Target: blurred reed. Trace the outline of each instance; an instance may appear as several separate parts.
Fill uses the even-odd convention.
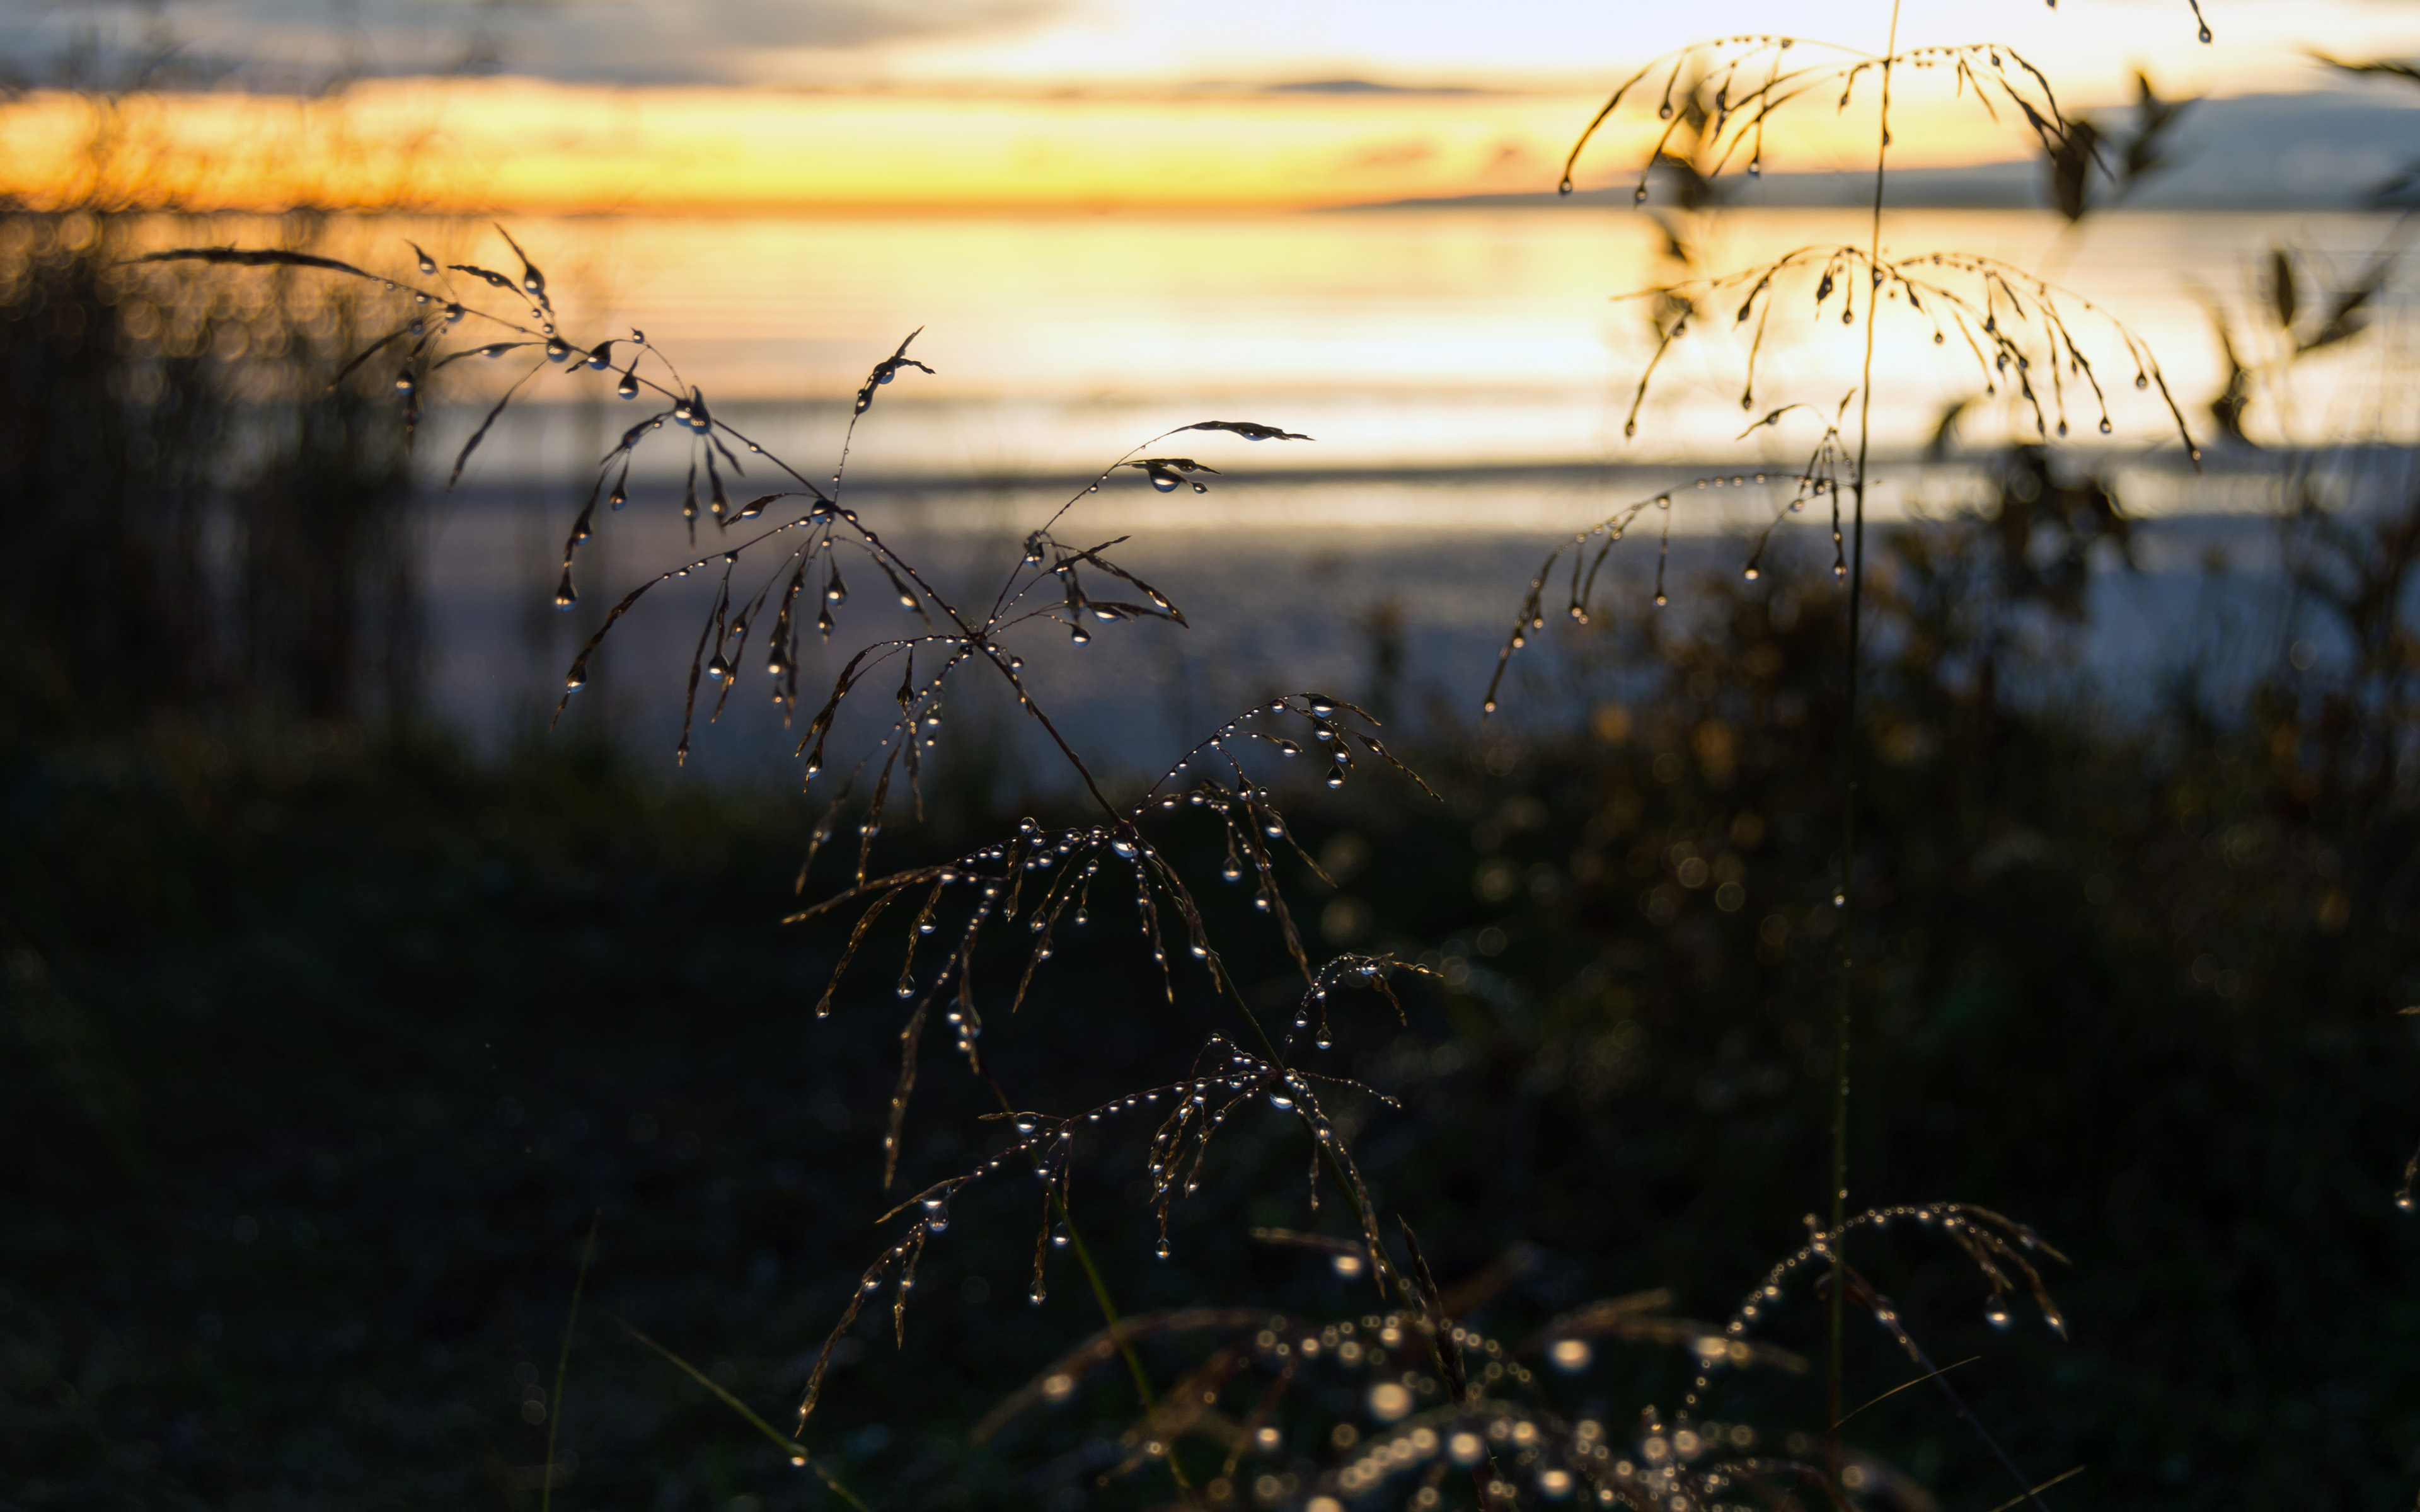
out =
[[[412,490],[404,438],[371,408],[365,378],[328,378],[357,341],[363,301],[354,290],[301,286],[287,273],[239,282],[135,261],[147,241],[173,230],[208,235],[210,224],[95,207],[0,216],[0,617],[17,652],[5,674],[13,719],[50,728],[127,729],[162,717],[208,719],[251,716],[344,722],[408,717],[413,709],[417,606],[411,552],[403,548]],[[323,231],[318,217],[297,214],[283,228],[289,246],[310,246]]]

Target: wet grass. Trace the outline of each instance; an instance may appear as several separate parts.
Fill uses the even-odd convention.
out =
[[[896,1065],[896,1007],[877,967],[820,1023],[810,1012],[842,936],[775,924],[810,812],[664,789],[595,756],[562,750],[484,770],[437,746],[172,733],[70,750],[15,748],[7,767],[8,1140],[28,1151],[6,1189],[7,1458],[20,1504],[527,1504],[555,1429],[567,1504],[817,1504],[830,1494],[619,1327],[640,1328],[778,1423],[863,1263]],[[2387,1196],[2410,1132],[2397,1110],[2411,1028],[2380,983],[2410,982],[2409,779],[2355,810],[2360,786],[2277,764],[2281,728],[2319,742],[2335,689],[2282,671],[2254,720],[2199,724],[2189,706],[2127,733],[2073,711],[1984,705],[1915,653],[1876,674],[1875,933],[1856,952],[1873,1013],[1856,1046],[1870,1107],[1855,1154],[1879,1199],[1970,1193],[2023,1213],[2077,1263],[2055,1280],[2072,1341],[1987,1323],[1988,1289],[1929,1245],[1885,1241],[1860,1259],[1947,1365],[2017,1458],[2136,1505],[2311,1494],[2355,1505],[2399,1500],[2418,1318],[2397,1303],[2416,1240]],[[1727,607],[1688,638],[1653,620],[1600,634],[1609,664],[1663,670],[1619,702],[1565,687],[1570,729],[1519,743],[1441,729],[1420,755],[1446,805],[1366,783],[1304,807],[1296,826],[1340,884],[1313,897],[1326,949],[1402,949],[1439,974],[1404,989],[1405,1028],[1373,997],[1339,1006],[1332,1064],[1402,1102],[1356,1117],[1356,1150],[1473,1327],[1517,1343],[1589,1298],[1670,1286],[1676,1313],[1715,1316],[1797,1236],[1791,1216],[1823,1168],[1829,1095],[1823,717],[1838,633],[1821,572],[1778,571],[1757,585],[1703,585]],[[1072,1273],[1030,1307],[1031,1196],[969,1193],[923,1263],[903,1358],[871,1330],[843,1348],[811,1437],[832,1473],[877,1506],[1154,1501],[1139,1477],[1095,1487],[1134,1412],[1114,1370],[973,1446],[966,1431],[1099,1320]],[[1250,1242],[1251,1227],[1304,1227],[1299,1144],[1272,1120],[1236,1130],[1159,1263],[1139,1151],[1079,1169],[1071,1193],[1127,1306],[1232,1305],[1336,1318],[1370,1305],[1321,1256]],[[1215,1002],[1165,1009],[1148,958],[1089,950],[996,1037],[999,1073],[1054,1108],[1162,1079]],[[1946,1412],[1911,1390],[1860,1415],[1849,1439],[1951,1502],[2005,1494]],[[1599,1341],[1583,1375],[1531,1366],[1574,1417],[1677,1396],[1688,1375],[1668,1349]],[[901,1159],[908,1183],[946,1175],[986,1148],[976,1088],[935,1073]],[[1799,1378],[1742,1374],[1720,1419],[1813,1429]],[[583,1233],[602,1214],[564,1401],[545,1401]],[[1286,957],[1268,933],[1230,960],[1248,998],[1289,1003]],[[1357,1416],[1351,1390],[1305,1379],[1289,1434]],[[1006,819],[974,801],[937,805],[935,834],[982,839]],[[1909,1376],[1885,1339],[1856,1335],[1851,1363],[1883,1389]],[[1771,1320],[1775,1344],[1820,1349],[1820,1309],[1799,1300]],[[1166,1340],[1144,1348],[1161,1380],[1197,1356]]]

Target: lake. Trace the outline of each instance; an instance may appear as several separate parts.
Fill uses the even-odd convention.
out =
[[[1195,626],[1115,626],[1080,654],[1035,656],[1037,676],[1111,765],[1151,761],[1216,713],[1279,687],[1351,688],[1367,676],[1373,616],[1392,616],[1421,687],[1472,710],[1512,612],[1544,550],[1621,503],[1682,486],[1672,518],[1682,570],[1731,570],[1777,507],[1770,488],[1684,489],[1695,477],[1795,468],[1814,435],[1798,417],[1739,441],[1744,339],[1724,329],[1673,346],[1633,439],[1623,422],[1654,344],[1644,302],[1612,296],[1677,275],[1658,223],[1633,211],[1582,207],[1435,208],[1202,219],[566,220],[515,224],[579,340],[641,329],[723,417],[814,478],[829,478],[867,367],[918,330],[910,353],[934,366],[886,387],[852,441],[846,497],[884,532],[968,590],[1013,562],[1020,534],[1134,445],[1194,419],[1251,419],[1318,438],[1261,444],[1194,432],[1181,451],[1218,470],[1206,493],[1156,494],[1128,472],[1082,503],[1066,534],[1135,537],[1119,557],[1178,599]],[[424,533],[437,707],[490,744],[528,729],[580,636],[635,577],[683,558],[681,442],[642,451],[628,511],[610,517],[582,559],[582,603],[566,615],[551,608],[553,562],[600,454],[635,409],[610,398],[611,376],[547,371],[505,415],[451,497],[434,501]],[[2226,310],[2246,358],[2261,355],[2271,249],[2292,251],[2305,310],[2354,279],[2392,234],[2388,216],[2111,214],[2066,235],[2054,216],[2016,211],[1902,211],[1887,222],[1886,251],[1966,249],[2049,273],[2080,299],[2125,315],[2203,440],[2225,371],[2211,310]],[[2077,408],[2078,459],[2115,471],[2129,509],[2156,519],[2143,576],[2110,576],[2089,663],[2117,686],[2198,640],[2208,548],[2227,554],[2245,606],[2271,591],[2276,474],[2266,455],[2216,449],[2195,475],[2156,395],[2111,380],[2106,439]],[[1916,461],[1948,404],[1980,387],[1976,358],[1896,304],[1886,307],[1876,360],[1877,518],[1953,506],[1976,488],[1971,457],[2029,423],[2013,407],[1970,410],[1946,464]],[[2287,441],[2358,436],[2398,449],[2412,442],[2409,301],[2390,285],[2374,327],[2257,389],[2254,433]],[[686,581],[625,622],[582,702],[608,707],[616,736],[668,751],[702,602]],[[1759,354],[1756,412],[1795,397],[1827,413],[1854,384],[1862,332],[1836,326],[1837,296],[1819,323],[1779,317]],[[1831,210],[1736,211],[1673,227],[1718,269],[1863,238],[1860,216]],[[692,772],[770,777],[788,751],[752,706],[698,743]],[[446,239],[441,256],[511,264],[470,227],[355,225],[356,257],[406,234]],[[519,353],[433,415],[433,456],[451,455]],[[2099,373],[2125,361],[2125,344],[2084,314],[2076,339]],[[866,594],[848,618],[874,635],[887,613]],[[1137,690],[1131,703],[1099,697],[1102,681]]]

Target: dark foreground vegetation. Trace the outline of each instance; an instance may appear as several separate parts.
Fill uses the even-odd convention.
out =
[[[325,466],[295,497],[380,501],[397,474],[346,436],[346,400],[293,395],[256,491],[191,506],[256,510],[232,567],[169,554],[144,518],[165,486],[129,443],[167,394],[100,359],[79,404],[54,404],[65,363],[130,306],[53,285],[6,309],[8,423],[45,425],[0,500],[0,556],[13,579],[0,765],[0,1507],[530,1506],[553,1427],[566,1507],[834,1505],[830,1493],[628,1332],[644,1331],[781,1425],[870,1251],[900,1014],[877,945],[826,1022],[810,1015],[841,942],[832,927],[780,928],[812,814],[797,802],[684,790],[568,740],[482,765],[413,723],[379,577],[391,536],[282,526],[271,484]],[[1855,1131],[1858,1203],[1967,1199],[2027,1220],[2074,1261],[2050,1276],[2071,1338],[1990,1324],[1974,1273],[1914,1233],[1869,1242],[1860,1262],[2037,1479],[2077,1465],[2106,1505],[2404,1505],[2420,1465],[2420,1230],[2391,1196],[2420,1124],[2410,1102],[2420,841],[2409,593],[2420,512],[2297,522],[2291,557],[2329,657],[2220,702],[2192,673],[2119,719],[2059,660],[2118,522],[2021,453],[1990,510],[1888,542],[1862,729],[1869,746]],[[1758,582],[1707,582],[1575,642],[1524,735],[1463,725],[1446,689],[1404,752],[1444,796],[1371,777],[1292,810],[1340,886],[1286,878],[1329,949],[1392,949],[1431,964],[1398,1022],[1378,997],[1337,995],[1335,1048],[1309,1058],[1401,1100],[1352,1104],[1360,1165],[1416,1225],[1457,1315],[1512,1343],[1588,1299],[1668,1287],[1681,1315],[1722,1318],[1819,1208],[1827,1156],[1841,617],[1826,573],[1775,563]],[[1045,1305],[1028,1305],[1031,1194],[973,1190],[923,1260],[902,1353],[870,1317],[844,1350],[809,1435],[833,1473],[875,1506],[1149,1504],[1171,1494],[1156,1469],[1111,1479],[1136,1403],[1114,1371],[973,1443],[977,1420],[1100,1323],[1063,1260]],[[1133,1144],[1078,1169],[1074,1205],[1122,1308],[1243,1305],[1353,1318],[1372,1295],[1253,1227],[1310,1228],[1298,1126],[1239,1120],[1157,1260]],[[1169,1006],[1140,946],[1104,920],[985,1043],[1026,1104],[1063,1110],[1181,1075],[1226,1010],[1195,980]],[[2009,1492],[1939,1399],[1913,1390],[1862,1412],[1844,1436],[1908,1478],[1877,1480],[1873,1504],[1987,1508]],[[1306,1375],[1281,1453],[1194,1467],[1204,1503],[1251,1505],[1357,1413],[1350,1391]],[[986,1096],[936,1041],[909,1123],[901,1190],[964,1165]],[[1612,1345],[1546,1391],[1611,1423],[1686,1387],[1684,1353]],[[900,858],[987,842],[1035,802],[959,757]],[[1781,1438],[1823,1427],[1816,1381],[1758,1371],[1721,1378],[1710,1412]],[[1300,985],[1237,891],[1224,934],[1248,996],[1282,1015]],[[1857,1401],[1912,1373],[1886,1337],[1853,1336]],[[315,636],[240,604],[295,605],[301,582],[343,587]],[[598,1234],[560,1402],[553,1360],[590,1223]],[[1797,1297],[1770,1336],[1816,1353],[1818,1307]],[[312,671],[329,634],[352,637],[333,678]],[[1160,1341],[1144,1357],[1164,1384],[1187,1356]]]

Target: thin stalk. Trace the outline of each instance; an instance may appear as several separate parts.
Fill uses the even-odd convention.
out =
[[[1067,1234],[1070,1245],[1084,1273],[1110,1337],[1126,1365],[1147,1417],[1157,1413],[1156,1395],[1131,1341],[1123,1329],[1121,1316],[1108,1289],[1106,1280],[1081,1237],[1064,1193],[1054,1188],[1050,1194],[1051,1205]],[[1189,1495],[1191,1488],[1174,1456],[1172,1447],[1166,1460],[1178,1488]],[[1004,1113],[1014,1111],[1013,1104],[995,1080],[991,1085]]]
[[[729,1408],[790,1458],[793,1466],[812,1469],[832,1492],[860,1512],[871,1512],[865,1503],[841,1484],[799,1441],[774,1428],[743,1401],[693,1365],[625,1321],[622,1326],[633,1338],[666,1359]]]
[[[1122,1327],[1121,1316],[1107,1289],[1106,1282],[1075,1225],[1070,1209],[1063,1195],[1053,1194],[1053,1205],[1068,1233],[1070,1246],[1083,1272],[1112,1339],[1128,1366],[1141,1402],[1147,1413],[1156,1413],[1156,1397],[1139,1358]]]
[[[579,1308],[586,1273],[591,1261],[601,1212],[593,1214],[591,1227],[585,1239],[567,1315],[551,1395],[548,1402],[548,1431],[540,1512],[550,1512],[557,1471],[557,1441],[562,1412],[563,1395]]]
[[[1881,100],[1869,232],[1868,297],[1853,504],[1847,658],[1847,690],[1843,722],[1843,778],[1841,868],[1837,889],[1838,975],[1834,1042],[1835,1054],[1829,1236],[1832,1257],[1827,1337],[1826,1465],[1837,1497],[1840,1472],[1838,1427],[1842,1418],[1846,1273],[1841,1237],[1847,1217],[1852,956],[1850,900],[1855,855],[1855,819],[1860,773],[1857,707],[1860,689],[1864,530],[1869,449],[1873,360],[1880,304],[1880,240],[1889,135],[1890,90],[1900,0],[1893,0],[1881,73]]]

